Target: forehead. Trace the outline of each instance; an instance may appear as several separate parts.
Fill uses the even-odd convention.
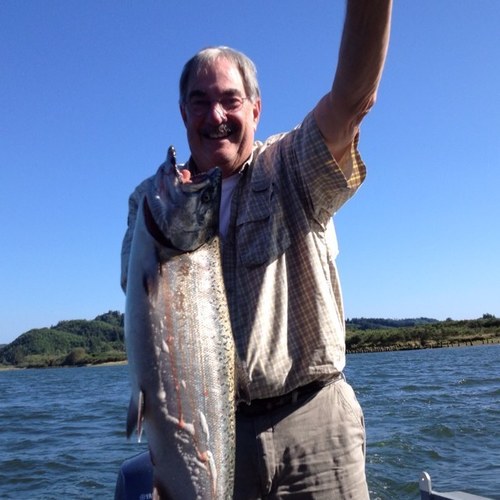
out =
[[[188,94],[203,92],[204,93],[218,92],[218,93],[231,91],[244,93],[244,84],[240,72],[234,63],[224,58],[219,58],[205,63],[194,71],[190,78],[188,86]]]

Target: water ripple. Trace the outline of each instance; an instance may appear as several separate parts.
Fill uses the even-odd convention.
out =
[[[500,374],[498,366],[500,346],[471,347],[349,355],[346,373],[349,381],[354,387],[364,411],[367,424],[367,472],[372,500],[413,500],[419,497],[418,480],[422,469],[432,474],[434,486],[440,490],[464,490],[500,500],[500,450],[498,446],[500,429]],[[36,370],[0,372],[0,418],[3,426],[0,435],[0,499],[32,498],[47,500],[66,498],[84,499],[112,498],[118,469],[123,460],[145,449],[146,445],[125,439],[125,422],[129,393],[127,368],[123,366]]]

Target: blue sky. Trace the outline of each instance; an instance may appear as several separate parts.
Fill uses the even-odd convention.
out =
[[[220,2],[187,1],[1,0],[0,5],[0,282],[0,343],[7,343],[31,328],[49,326],[65,319],[90,319],[109,310],[124,310],[124,297],[119,286],[119,252],[126,224],[128,196],[135,186],[161,163],[170,144],[175,144],[180,161],[187,159],[188,150],[177,104],[177,82],[183,63],[202,46],[228,44],[248,54],[257,64],[263,97],[263,113],[257,136],[262,139],[295,126],[329,88],[334,73],[345,2],[320,0]],[[361,191],[335,216],[341,252],[338,258],[347,317],[419,317],[470,319],[487,313],[500,315],[500,207],[498,189],[500,182],[500,34],[500,2],[496,0],[396,0],[390,50],[377,104],[362,126],[360,149],[369,171]]]

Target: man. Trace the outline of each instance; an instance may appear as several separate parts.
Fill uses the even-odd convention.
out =
[[[254,139],[261,111],[261,100],[253,63],[240,53],[225,47],[204,49],[186,64],[180,80],[180,111],[186,127],[191,156],[185,167],[194,174],[219,166],[224,174],[220,229],[223,245],[223,271],[236,347],[248,375],[251,404],[237,407],[237,426],[235,499],[246,499],[291,497],[296,499],[369,498],[364,469],[365,434],[362,411],[351,388],[341,373],[345,364],[345,330],[342,300],[335,262],[337,251],[332,216],[355,192],[365,178],[365,168],[356,147],[360,122],[374,104],[388,45],[392,0],[349,0],[337,68],[332,87],[298,128],[260,143]],[[126,290],[126,269],[138,203],[151,179],[145,180],[132,195],[129,202],[129,225],[122,248],[122,285]]]

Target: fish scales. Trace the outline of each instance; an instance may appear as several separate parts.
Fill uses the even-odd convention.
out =
[[[220,499],[233,498],[235,424],[234,416],[235,394],[235,353],[221,269],[220,244],[218,237],[207,233],[204,243],[192,251],[171,251],[153,237],[147,223],[148,203],[154,206],[162,189],[147,195],[138,212],[128,271],[125,323],[126,342],[132,390],[132,395],[127,422],[128,435],[134,426],[145,431],[154,467],[154,484],[160,498],[183,499]],[[209,202],[217,205],[205,218],[204,225],[218,215],[218,199]],[[196,185],[186,186],[180,183],[178,189],[190,189],[196,195]],[[165,169],[159,173],[161,183],[167,174]],[[207,227],[201,226],[197,231],[205,231]],[[169,241],[173,239],[172,234],[167,234]],[[193,208],[188,204],[183,210]],[[198,222],[203,218],[195,217]]]
[[[168,354],[159,357],[159,382],[172,397],[167,397],[168,414],[179,420],[179,427],[193,425],[191,439],[195,455],[200,456],[210,452],[212,456],[207,458],[211,476],[216,474],[215,483],[222,487],[224,479],[229,477],[234,464],[232,460],[228,463],[227,447],[217,444],[234,440],[234,418],[220,418],[231,411],[234,404],[234,363],[231,339],[230,326],[221,274],[216,271],[220,261],[218,241],[214,240],[192,253],[180,255],[164,264],[162,271],[163,278],[160,283],[157,311],[162,311],[159,318],[152,317],[153,322],[163,318],[165,329],[159,334],[167,337]],[[176,289],[170,288],[174,282]]]

